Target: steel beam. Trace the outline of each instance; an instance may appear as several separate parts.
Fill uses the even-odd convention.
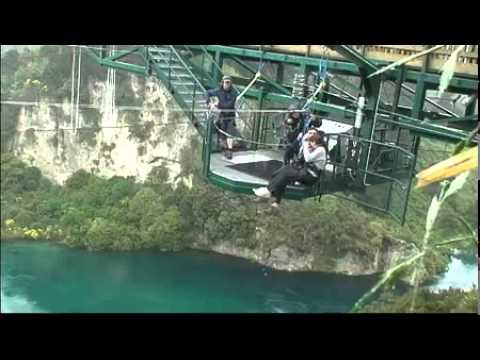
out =
[[[329,104],[316,101],[312,101],[310,108],[313,110],[322,111],[329,113],[333,113],[340,114],[346,117],[351,116],[349,117],[354,118],[356,113],[355,111],[347,109],[346,107]],[[292,99],[291,96],[284,95],[272,93],[265,93],[264,100],[283,103],[291,103]],[[259,94],[261,90],[250,88],[245,95],[246,96],[252,98],[258,98]],[[245,87],[238,87],[243,90]]]
[[[281,92],[281,93],[289,95],[290,93],[289,91],[282,86],[271,79],[263,75],[261,77],[265,82]],[[257,71],[249,65],[237,57],[235,56],[231,58],[237,63],[255,75]]]
[[[132,49],[128,50],[120,50],[115,52],[112,56],[104,58],[104,60],[108,60],[115,61],[127,56],[140,50],[144,47],[141,46],[140,47],[136,47]]]
[[[318,66],[319,58],[307,57],[292,55],[288,55],[265,51],[263,57],[264,60],[268,61],[294,64],[299,66],[303,63],[313,66]],[[219,51],[226,55],[231,55],[260,60],[262,55],[259,50],[248,49],[229,46],[217,45],[208,45],[204,47],[209,51],[213,53]],[[449,89],[462,93],[470,94],[478,91],[478,80],[473,78],[454,76],[450,83]],[[359,76],[360,72],[355,64],[345,61],[333,60],[329,60],[329,69],[331,73],[343,73],[347,75]],[[427,73],[424,79],[425,83],[435,85],[439,85],[441,74]],[[418,70],[409,69],[405,71],[405,81],[410,82],[416,82],[419,72]],[[395,81],[398,69],[388,73],[385,79]],[[388,62],[382,61],[371,61],[371,63],[378,67],[388,65]],[[189,47],[201,49],[199,45],[189,45]]]
[[[465,111],[465,117],[468,117],[474,115],[476,107],[476,104],[478,100],[478,94],[476,94],[473,100],[470,101],[467,105]]]
[[[413,107],[412,110],[411,117],[415,118],[419,120],[423,120],[423,109],[425,102],[426,91],[427,91],[426,85],[422,78],[421,77],[417,83],[416,90]]]
[[[378,121],[394,125],[401,128],[406,129],[428,136],[452,142],[464,140],[468,136],[467,132],[436,125],[431,123],[420,122],[416,119],[400,114],[395,114],[399,119],[394,121],[389,117],[393,114],[390,112],[385,112],[389,115],[380,113],[378,117]],[[352,123],[355,116],[356,112],[345,107],[314,101],[311,105],[312,110],[322,111],[331,114],[335,114],[344,116],[345,120],[352,119],[352,121],[345,121],[345,123]],[[264,94],[264,100],[285,103],[291,103],[291,97],[283,95],[268,93]],[[249,89],[245,95],[245,96],[258,99],[260,91],[256,89]]]
[[[115,68],[128,71],[131,72],[145,76],[146,72],[146,66],[142,66],[138,65],[125,63],[121,62],[108,60],[107,59],[103,59],[98,62],[103,66],[106,66]]]
[[[423,135],[436,137],[448,141],[459,141],[466,138],[466,132],[439,126],[429,123],[421,123],[416,119],[403,115],[397,113],[398,120],[393,121],[380,115],[378,120],[386,123],[390,123],[402,128],[411,130]],[[314,101],[311,105],[312,110],[317,111],[325,112],[329,114],[336,114],[344,117],[346,123],[352,122],[355,116],[355,111],[343,106],[339,106],[318,101]],[[134,73],[144,76],[146,75],[146,66],[124,63],[117,61],[113,61],[106,59],[97,59],[102,66],[106,66],[128,71]],[[285,103],[291,103],[291,97],[286,95],[271,93],[264,93],[264,100]],[[260,91],[256,89],[250,88],[246,94],[247,97],[258,99],[260,95]],[[381,113],[390,113],[387,111],[381,110]],[[91,52],[92,56],[96,56],[95,52]],[[428,79],[429,74],[425,74],[425,78]],[[240,91],[244,88],[239,86]]]
[[[335,51],[347,59],[352,61],[355,64],[361,69],[363,69],[366,73],[367,77],[374,73],[378,68],[375,64],[359,53],[348,45],[325,45]]]
[[[419,135],[432,137],[446,141],[452,142],[456,142],[464,140],[467,138],[468,134],[467,132],[449,128],[425,122],[419,122],[418,120],[410,118],[405,116],[397,115],[401,119],[396,121],[391,120],[388,115],[380,114],[378,121],[385,123],[392,124],[403,129],[407,129],[419,134]]]
[[[402,66],[398,77],[396,83],[393,102],[392,107],[392,112],[396,113],[398,109],[401,95],[402,85],[404,80],[405,70],[404,72],[405,68],[406,67]],[[395,114],[392,119],[392,120],[396,120]]]
[[[219,78],[223,75],[221,69],[223,69],[223,61],[224,57],[221,51],[219,49],[215,54],[215,60],[216,61],[212,62],[212,66],[213,78],[216,84],[218,84],[219,83],[221,79]],[[214,64],[218,64],[218,68],[215,67]]]
[[[282,63],[278,63],[277,65],[276,82],[280,84],[282,84],[284,81],[284,64]]]

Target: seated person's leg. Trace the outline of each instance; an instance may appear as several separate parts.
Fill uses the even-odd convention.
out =
[[[280,168],[276,170],[272,173],[270,178],[272,179],[278,175],[282,170],[285,167],[283,166],[281,167]]]
[[[304,169],[301,169],[298,174],[298,178],[297,181],[302,184],[309,186],[314,185],[319,179],[314,177]]]
[[[277,174],[270,182],[267,188],[270,192],[276,199],[279,204],[283,195],[288,184],[293,182],[299,179],[299,170],[296,169],[289,165],[282,168]]]

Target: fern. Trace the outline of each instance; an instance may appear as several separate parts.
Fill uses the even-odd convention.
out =
[[[452,78],[453,78],[456,67],[457,61],[459,54],[463,49],[466,45],[460,45],[451,55],[450,57],[444,65],[442,69],[442,74],[440,80],[439,92],[439,96],[442,96],[445,91],[448,87]]]

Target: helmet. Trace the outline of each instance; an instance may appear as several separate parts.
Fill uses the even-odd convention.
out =
[[[320,128],[322,125],[322,120],[319,118],[313,115],[309,123],[309,128]]]
[[[298,109],[297,105],[293,104],[291,104],[290,106],[289,104],[288,110],[289,112],[293,112],[298,110]]]

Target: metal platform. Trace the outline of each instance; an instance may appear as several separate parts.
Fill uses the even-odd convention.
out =
[[[280,165],[283,164],[283,150],[258,150],[256,151],[252,151],[234,152],[232,160],[226,160],[222,153],[215,153],[211,155],[210,164],[210,171],[214,174],[233,181],[251,183],[263,186],[267,185],[268,181],[263,178],[246,173],[235,169],[231,165],[246,164],[253,164],[261,162],[278,161]]]
[[[268,185],[268,180],[273,172],[283,166],[283,150],[258,150],[254,151],[244,151],[234,153],[232,161],[224,158],[223,154],[219,153],[215,153],[211,155],[210,170],[213,174],[231,181],[254,184],[260,186],[264,186]],[[333,172],[333,165],[328,164],[326,168],[326,172]],[[245,164],[248,166],[235,168],[235,165]],[[306,188],[303,186],[293,186],[300,189]]]

